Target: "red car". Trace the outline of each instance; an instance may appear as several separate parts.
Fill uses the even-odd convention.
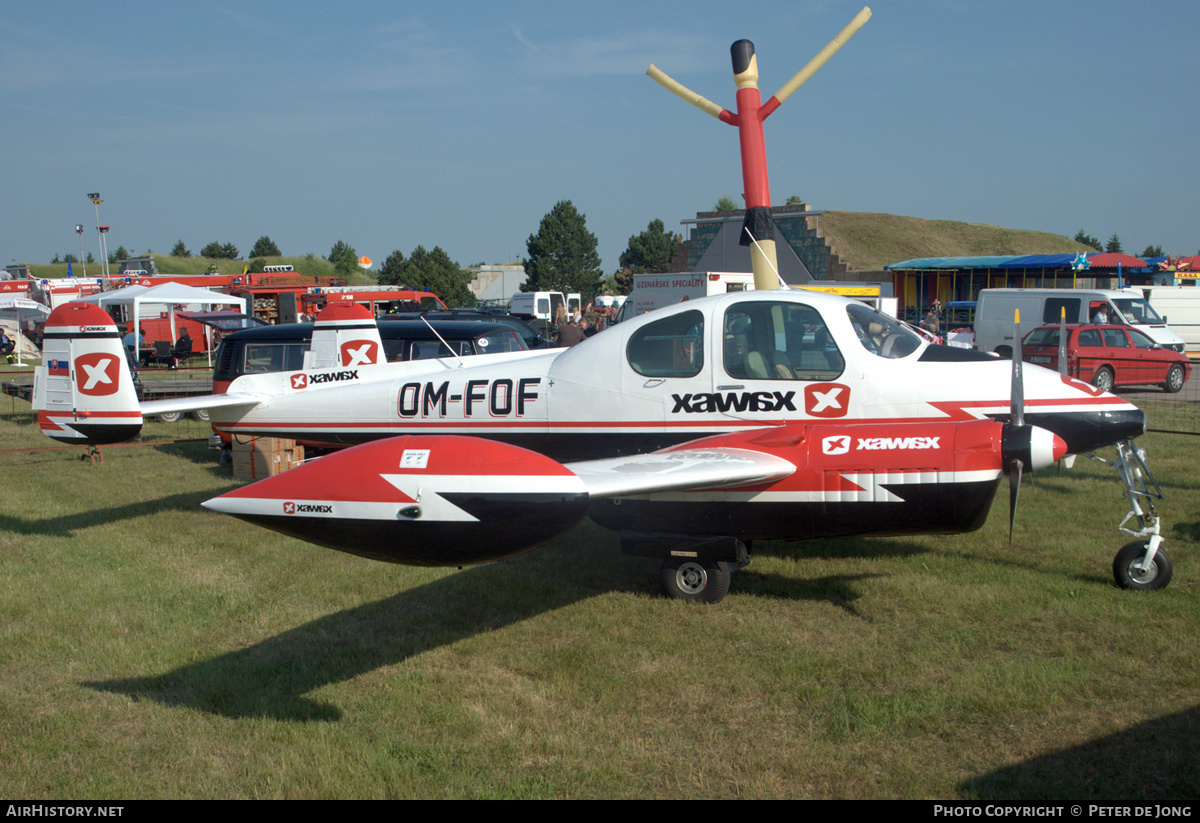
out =
[[[1190,375],[1191,363],[1186,355],[1164,348],[1137,329],[1116,325],[1067,324],[1067,375],[1089,382],[1106,391],[1118,386],[1154,384],[1171,393],[1180,391]],[[1022,341],[1022,360],[1058,370],[1059,325],[1046,325],[1033,330]]]

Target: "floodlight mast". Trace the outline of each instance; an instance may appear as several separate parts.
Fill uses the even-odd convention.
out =
[[[815,57],[763,105],[758,87],[758,71],[753,42],[741,39],[731,45],[731,55],[735,84],[738,90],[736,96],[736,113],[731,112],[682,85],[651,64],[646,73],[674,94],[720,120],[738,128],[742,162],[744,197],[747,209],[740,238],[741,245],[751,245],[751,258],[756,290],[777,288],[778,268],[772,220],[763,121],[802,85],[871,18],[870,7],[864,7],[852,21]]]
[[[96,225],[98,236],[98,243],[101,256],[101,268],[105,279],[109,278],[109,273],[104,234],[109,230],[107,226],[101,227],[98,215],[98,207],[102,200],[98,192],[94,192],[87,195],[95,207],[96,219]]]
[[[86,264],[83,252],[83,246],[82,235],[84,228],[82,224],[76,224],[75,230],[79,238],[81,254],[80,255],[80,263],[83,271],[82,276],[86,279]]]

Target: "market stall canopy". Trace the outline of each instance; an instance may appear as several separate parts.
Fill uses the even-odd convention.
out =
[[[12,319],[16,321],[16,338],[14,342],[15,354],[18,360],[13,365],[24,366],[22,358],[24,354],[38,355],[38,350],[22,331],[23,325],[45,319],[50,313],[49,308],[38,302],[23,298],[9,298],[0,300],[0,319]]]
[[[1052,254],[917,258],[886,265],[885,270],[980,269],[1068,268],[1078,257],[1072,253],[1055,253]],[[1120,265],[1127,269],[1141,269],[1149,267],[1144,260],[1129,255],[1114,253],[1097,253],[1085,255],[1090,268],[1115,269]]]
[[[1098,254],[1086,255],[1090,269],[1115,269],[1119,266],[1128,269],[1136,269],[1147,268],[1149,264],[1142,259],[1121,253],[1104,253]]]
[[[92,302],[101,305],[132,305],[132,317],[141,318],[141,305],[146,304],[164,304],[168,306],[172,340],[176,339],[175,306],[180,305],[240,305],[250,310],[249,298],[244,299],[226,294],[173,282],[151,287],[133,286],[111,292],[103,293],[86,298],[84,302]],[[205,341],[211,365],[211,348]]]

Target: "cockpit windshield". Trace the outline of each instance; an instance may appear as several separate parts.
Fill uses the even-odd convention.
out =
[[[853,303],[846,308],[856,334],[862,345],[871,353],[884,358],[893,359],[903,358],[917,350],[921,344],[921,338],[896,319],[880,313],[861,303]]]

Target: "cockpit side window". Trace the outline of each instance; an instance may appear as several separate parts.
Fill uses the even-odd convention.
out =
[[[700,311],[687,311],[649,324],[643,327],[632,336],[627,346],[627,359],[632,369],[639,374],[649,377],[692,377],[699,373],[704,364],[703,347],[704,317]]]
[[[844,359],[819,312],[813,307],[797,303],[757,301],[746,301],[730,308],[725,312],[724,325],[723,365],[727,374],[736,379],[799,380],[830,380],[840,375],[844,369]]]
[[[861,344],[871,353],[887,359],[896,359],[905,357],[917,350],[921,346],[922,339],[897,320],[874,310],[864,304],[854,303],[847,307],[850,321]]]

